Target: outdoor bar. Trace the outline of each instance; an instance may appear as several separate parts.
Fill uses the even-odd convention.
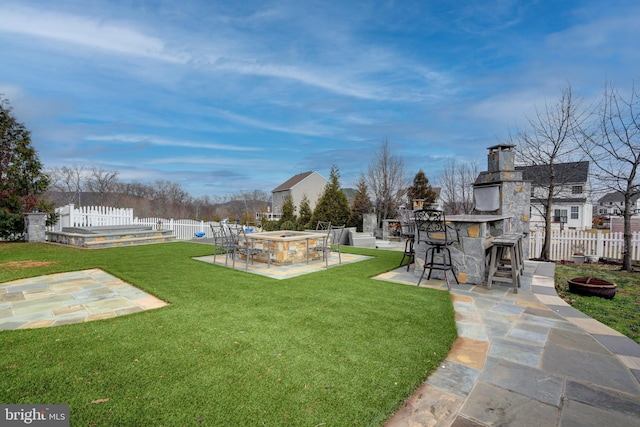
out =
[[[497,145],[489,147],[488,162],[488,170],[480,173],[474,184],[475,209],[472,214],[445,216],[452,238],[456,240],[450,247],[451,257],[459,282],[479,285],[486,282],[488,268],[488,261],[494,238],[505,235],[518,235],[522,240],[523,258],[528,259],[530,204],[530,182],[522,180],[522,172],[515,170],[514,145]],[[427,244],[415,244],[415,267],[414,272],[417,277],[422,274]],[[432,277],[442,279],[445,275],[440,271],[433,271]]]

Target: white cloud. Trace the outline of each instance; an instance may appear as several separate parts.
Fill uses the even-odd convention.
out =
[[[183,56],[173,54],[167,51],[165,42],[160,38],[144,34],[138,30],[121,24],[105,22],[95,18],[24,7],[6,8],[0,8],[0,32],[4,32],[58,41],[96,49],[100,49],[116,53],[157,59],[170,62],[184,62],[188,59]]]
[[[150,135],[132,135],[120,134],[118,135],[90,135],[84,138],[89,141],[99,141],[123,144],[147,144],[159,146],[187,148],[198,148],[212,150],[243,151],[243,152],[254,151],[262,151],[263,149],[259,147],[241,146],[203,142],[199,142],[167,139]]]

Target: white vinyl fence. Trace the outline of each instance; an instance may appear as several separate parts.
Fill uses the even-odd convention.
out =
[[[50,231],[59,231],[64,227],[82,227],[105,226],[128,225],[133,223],[133,208],[116,208],[101,206],[88,206],[76,208],[71,204],[60,208],[56,208],[56,213],[60,214],[60,219],[56,225],[50,228]]]
[[[134,218],[132,224],[149,226],[159,230],[171,230],[176,237],[177,240],[189,240],[194,239],[196,233],[204,232],[205,234],[203,238],[213,238],[211,227],[211,224],[218,224],[215,222],[207,221],[209,222],[184,219],[180,220],[157,218]]]
[[[551,238],[550,259],[556,261],[567,260],[571,260],[574,253],[582,253],[586,255],[595,255],[602,258],[618,260],[622,259],[624,249],[623,232],[568,230],[552,230],[550,237]],[[536,230],[531,232],[530,237],[530,257],[534,258],[539,256],[541,251],[544,240],[545,230]],[[632,260],[640,260],[640,232],[632,233],[631,256]]]
[[[56,225],[48,228],[49,231],[60,231],[64,227],[85,227],[131,225],[143,225],[152,227],[154,229],[160,229],[171,230],[178,240],[190,240],[194,238],[196,232],[200,233],[205,232],[205,238],[213,238],[210,224],[217,224],[213,222],[198,221],[185,219],[181,220],[158,218],[138,218],[133,216],[133,209],[129,208],[116,208],[100,206],[89,206],[77,208],[72,204],[56,209],[56,213],[60,214],[60,219]]]
[[[60,231],[62,227],[114,226],[121,225],[142,225],[149,226],[155,229],[171,229],[178,240],[190,240],[194,238],[196,233],[205,233],[204,238],[213,238],[210,225],[217,223],[184,219],[180,220],[157,218],[133,218],[133,209],[127,208],[114,208],[99,206],[76,208],[72,204],[55,210],[60,214],[60,221],[54,226],[49,228],[49,231]],[[580,252],[586,255],[596,255],[604,258],[621,260],[624,248],[622,232],[567,230],[551,230],[551,242],[550,259],[556,261],[571,260],[574,253]],[[537,228],[530,233],[530,258],[539,257],[543,243],[545,231]],[[632,260],[640,260],[640,232],[634,232],[632,239]]]

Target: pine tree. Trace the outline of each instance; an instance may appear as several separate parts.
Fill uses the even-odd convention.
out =
[[[340,174],[337,166],[333,165],[331,169],[329,181],[325,187],[324,191],[319,199],[312,216],[312,224],[316,224],[319,221],[331,221],[331,225],[340,226],[348,224],[351,216],[351,212],[349,206],[347,198],[341,188],[339,180]]]
[[[42,165],[35,150],[31,145],[30,133],[23,124],[18,122],[14,116],[7,100],[0,98],[0,238],[9,239],[21,239],[24,231],[24,212],[30,212],[36,208],[42,212],[53,213],[54,205],[41,198],[49,184],[49,177],[42,172]]]
[[[364,175],[361,175],[356,187],[356,191],[352,206],[353,221],[357,227],[357,231],[362,232],[363,230],[363,215],[372,211],[372,203],[368,193],[368,189]]]
[[[413,200],[418,199],[424,200],[424,206],[428,206],[428,205],[436,202],[437,195],[429,183],[429,181],[425,174],[422,170],[418,170],[420,171],[415,175],[412,186],[408,188],[407,195],[410,208],[413,206]]]
[[[279,222],[281,227],[285,223],[296,223],[296,217],[294,212],[295,208],[293,200],[291,193],[287,193],[283,201],[282,211]]]
[[[297,222],[297,226],[298,230],[302,230],[311,228],[311,222],[312,212],[309,200],[306,194],[304,194],[300,202],[299,214]]]

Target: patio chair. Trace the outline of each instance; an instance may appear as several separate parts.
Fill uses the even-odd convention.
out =
[[[329,221],[324,222],[322,221],[318,221],[316,228],[317,231],[324,230],[330,230],[331,226],[331,222]]]
[[[405,241],[405,245],[402,259],[399,266],[402,266],[406,257],[407,261],[407,271],[409,271],[411,265],[414,261],[415,253],[414,249],[415,235],[415,223],[413,217],[413,210],[405,209],[398,210],[398,215],[400,220],[401,232],[401,236]]]
[[[451,238],[448,225],[447,226],[444,212],[440,210],[428,209],[423,209],[414,212],[416,237],[415,238],[416,244],[425,243],[427,247],[425,254],[425,259],[422,273],[417,284],[419,286],[422,279],[427,268],[429,269],[427,280],[429,280],[434,269],[443,271],[447,286],[450,290],[450,285],[447,272],[451,271],[457,284],[459,283],[452,261],[451,254],[449,247],[459,240]],[[440,256],[436,262],[436,254]]]
[[[236,255],[245,255],[245,270],[248,270],[249,261],[251,258],[251,264],[253,264],[255,255],[262,253],[262,249],[258,249],[254,248],[252,240],[248,238],[245,228],[239,224],[234,224],[229,227],[229,234],[231,238],[230,253],[232,260],[232,267],[235,268]]]
[[[325,261],[327,268],[328,266],[328,260],[331,252],[333,251],[338,253],[339,259],[339,264],[341,264],[341,253],[340,249],[342,237],[345,229],[345,225],[339,226],[330,226],[329,224],[329,228],[325,231],[327,232],[324,238],[316,244],[315,250],[323,252],[323,258]]]
[[[214,242],[214,255],[213,262],[216,263],[216,257],[218,253],[218,249],[221,249],[225,254],[225,266],[227,264],[229,253],[231,249],[230,245],[232,242],[232,238],[229,236],[228,227],[225,223],[219,223],[217,224],[211,224],[211,229],[213,234]]]

